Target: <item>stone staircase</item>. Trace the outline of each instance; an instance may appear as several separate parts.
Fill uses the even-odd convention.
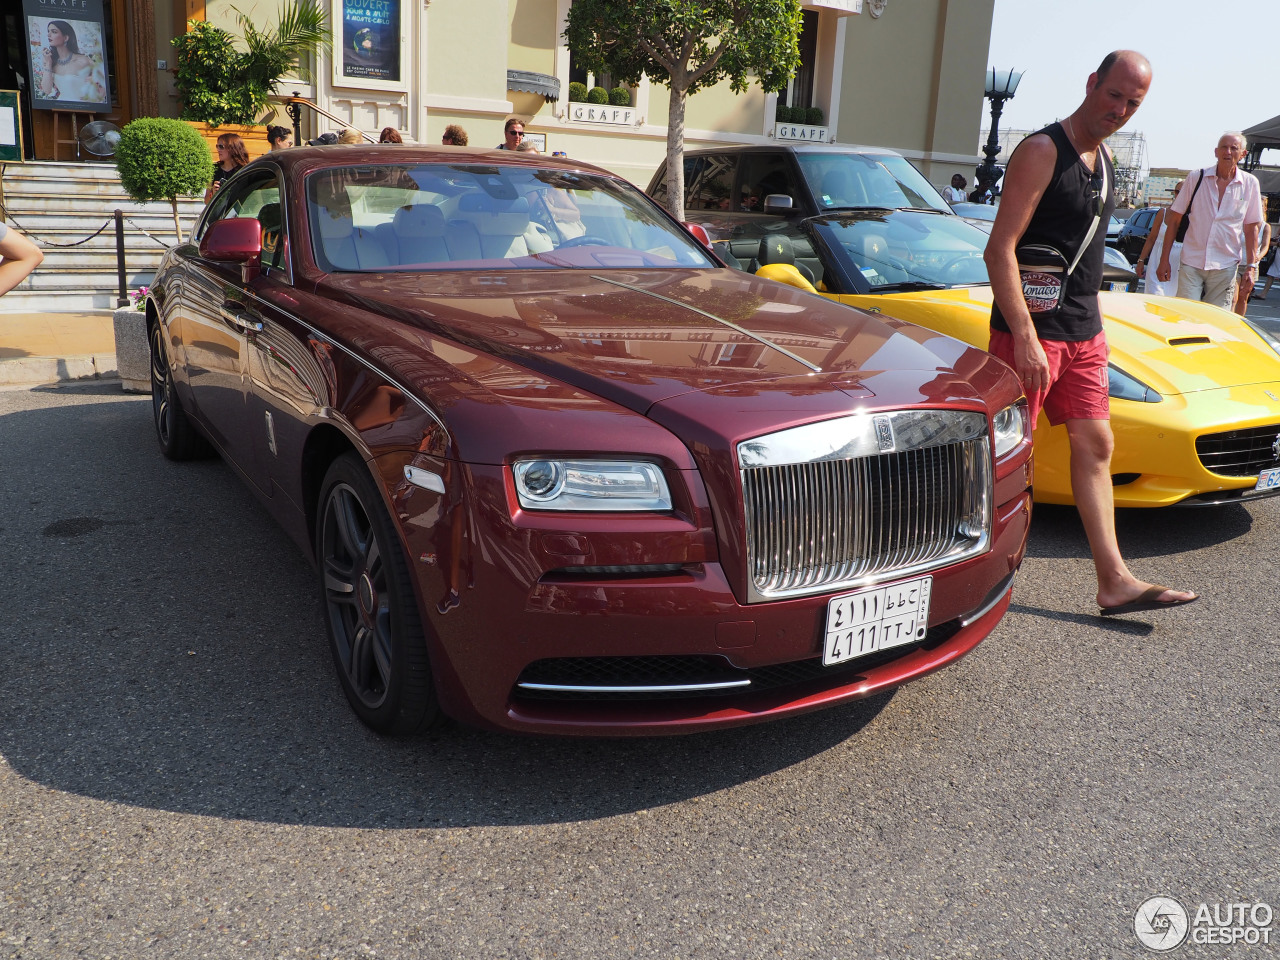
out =
[[[46,255],[42,265],[19,286],[0,298],[0,313],[68,312],[115,308],[118,296],[118,275],[113,211],[118,208],[123,212],[126,278],[129,291],[150,283],[164,250],[175,242],[172,212],[168,202],[134,203],[121,187],[114,164],[29,161],[0,164],[0,201],[5,222],[32,238]],[[179,200],[178,213],[186,236],[204,205],[201,198]],[[107,222],[101,233],[81,245],[61,247],[89,237]]]

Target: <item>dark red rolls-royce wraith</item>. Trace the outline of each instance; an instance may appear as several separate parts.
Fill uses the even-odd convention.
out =
[[[188,242],[168,252],[146,302],[152,357],[153,412],[161,451],[177,460],[217,450],[315,561],[337,672],[356,714],[375,731],[416,732],[443,716],[510,731],[577,734],[645,734],[693,731],[793,715],[883,691],[957,660],[990,632],[1006,609],[1029,529],[1030,437],[1022,391],[1009,368],[961,342],[732,270],[634,187],[599,168],[535,155],[455,148],[329,146],[269,153],[226,180]]]

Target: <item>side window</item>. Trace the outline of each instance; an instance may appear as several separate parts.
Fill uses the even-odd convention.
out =
[[[685,210],[729,210],[733,208],[732,192],[737,163],[735,156],[711,155],[686,160],[685,179]]]
[[[286,273],[288,268],[288,242],[278,178],[273,174],[267,174],[238,185],[234,191],[220,190],[209,216],[205,222],[205,227],[218,220],[242,217],[258,218],[262,226],[262,267],[266,272]]]
[[[787,156],[780,153],[744,154],[739,207],[749,212],[763,212],[764,198],[771,194],[784,194],[792,197],[799,208],[799,190],[796,177],[789,165]]]

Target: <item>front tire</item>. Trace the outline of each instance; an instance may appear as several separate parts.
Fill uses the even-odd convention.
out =
[[[322,486],[315,539],[325,614],[335,666],[347,698],[360,720],[376,732],[395,735],[412,734],[431,726],[439,716],[422,623],[412,587],[408,564],[388,513],[364,462],[352,452],[333,461]]]
[[[149,334],[150,358],[150,375],[154,424],[161,451],[170,460],[181,461],[206,457],[214,453],[211,445],[196,429],[187,416],[175,392],[171,366],[168,359],[161,325],[157,322],[152,325]]]

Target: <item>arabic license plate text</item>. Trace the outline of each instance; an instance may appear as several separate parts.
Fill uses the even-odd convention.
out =
[[[903,582],[872,588],[832,598],[829,602],[822,664],[829,666],[882,650],[922,640],[927,633],[932,577],[927,576]]]

